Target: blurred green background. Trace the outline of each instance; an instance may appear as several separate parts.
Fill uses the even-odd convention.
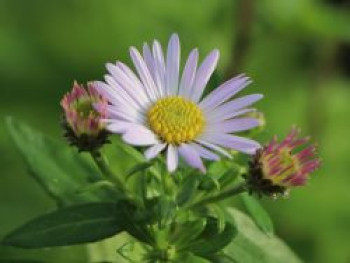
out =
[[[176,32],[181,36],[183,58],[194,47],[199,47],[203,57],[211,48],[219,48],[221,52],[219,73],[224,79],[243,71],[253,78],[254,83],[246,92],[259,92],[265,94],[265,99],[257,105],[267,116],[267,128],[261,138],[266,141],[274,134],[285,135],[293,123],[302,126],[304,134],[311,134],[319,144],[324,165],[314,176],[307,187],[293,191],[289,200],[270,201],[264,199],[264,204],[271,213],[278,233],[300,256],[306,262],[329,263],[350,262],[350,161],[349,118],[350,110],[350,1],[344,0],[131,0],[0,0],[0,175],[0,238],[10,230],[32,218],[53,208],[54,204],[26,172],[26,168],[10,139],[4,124],[4,116],[11,115],[57,138],[61,138],[59,123],[60,110],[59,103],[61,96],[69,90],[73,81],[85,82],[89,80],[101,79],[106,72],[104,64],[118,59],[129,63],[128,48],[131,44],[141,48],[143,42],[158,38],[164,45],[171,33]],[[25,257],[33,259],[45,259],[51,262],[78,262],[85,252],[82,247],[29,251],[0,248],[0,259]]]

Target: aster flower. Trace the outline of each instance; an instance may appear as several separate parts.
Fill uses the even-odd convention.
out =
[[[71,144],[77,146],[82,151],[89,151],[97,148],[106,142],[108,133],[105,128],[105,123],[100,120],[107,118],[107,107],[108,103],[106,99],[101,96],[96,90],[93,83],[87,83],[87,90],[81,85],[74,81],[72,91],[66,94],[61,101],[61,105],[64,110],[63,126],[65,131],[65,137],[69,140]],[[100,106],[99,111],[96,111],[93,106],[97,102]]]
[[[145,42],[142,56],[136,48],[131,47],[130,55],[136,69],[137,75],[127,66],[123,63],[118,61],[114,64],[106,64],[109,74],[105,76],[105,82],[96,82],[96,87],[99,93],[107,98],[110,103],[107,107],[108,117],[106,121],[108,130],[113,133],[122,134],[122,139],[127,143],[137,146],[146,146],[145,156],[149,159],[153,158],[165,149],[167,153],[167,167],[170,172],[177,170],[179,155],[191,166],[205,172],[202,158],[212,160],[219,160],[219,154],[230,157],[229,153],[224,148],[233,149],[249,154],[254,154],[259,147],[258,142],[231,134],[256,127],[260,123],[255,118],[239,117],[254,110],[247,107],[263,97],[259,94],[254,94],[231,100],[232,97],[252,82],[244,74],[229,80],[218,87],[203,99],[203,92],[217,64],[219,57],[219,50],[213,50],[197,68],[199,50],[195,49],[190,52],[180,77],[180,45],[178,36],[175,34],[170,38],[165,58],[160,44],[155,39],[152,48]],[[103,110],[104,105],[96,104],[96,110]]]
[[[248,188],[251,193],[253,192],[260,195],[264,194],[276,197],[279,195],[288,194],[288,190],[293,187],[305,185],[311,173],[320,166],[320,161],[316,155],[316,146],[312,144],[307,146],[307,142],[309,141],[309,137],[303,138],[298,138],[299,131],[294,127],[287,137],[280,143],[277,142],[277,136],[267,145],[261,149],[258,150],[251,163],[250,167],[250,171],[246,177]],[[295,149],[300,147],[304,149],[298,151]]]

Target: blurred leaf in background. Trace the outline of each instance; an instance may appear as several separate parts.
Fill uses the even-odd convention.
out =
[[[303,127],[305,134],[310,133],[319,144],[324,163],[321,169],[311,180],[309,187],[293,192],[289,200],[263,201],[274,222],[275,232],[295,250],[306,263],[350,262],[349,238],[350,232],[349,186],[350,152],[349,128],[350,70],[350,4],[348,0],[175,0],[121,0],[117,1],[109,0],[48,0],[0,0],[0,140],[0,167],[1,171],[0,196],[0,237],[10,230],[36,216],[52,209],[54,204],[44,193],[26,172],[26,167],[5,130],[4,116],[11,115],[50,135],[62,140],[59,124],[60,115],[59,100],[75,80],[83,82],[94,79],[102,79],[105,73],[104,64],[117,59],[130,63],[128,56],[128,46],[141,47],[144,41],[150,41],[155,38],[163,42],[175,31],[181,36],[183,55],[188,54],[190,47],[199,46],[201,58],[212,48],[219,48],[221,55],[218,76],[228,76],[244,71],[253,78],[254,83],[247,92],[257,92],[265,94],[265,100],[259,104],[259,109],[266,114],[267,128],[260,138],[264,142],[274,134],[285,135],[293,123]],[[34,260],[47,260],[51,262],[79,262],[78,258],[87,253],[83,247],[32,251],[0,248],[0,259],[25,257]]]

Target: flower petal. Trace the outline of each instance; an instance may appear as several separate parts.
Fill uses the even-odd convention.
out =
[[[214,90],[200,102],[199,106],[205,111],[209,111],[214,108],[226,101],[232,97],[251,83],[251,80],[247,77],[242,74],[234,78],[227,81]]]
[[[174,146],[170,144],[168,145],[167,156],[167,167],[169,172],[174,172],[176,169],[178,165],[178,152],[177,147]]]
[[[141,126],[140,125],[134,123],[123,121],[112,119],[114,120],[107,120],[108,123],[106,127],[108,131],[112,132],[113,133],[124,133],[128,131],[128,130],[137,129]]]
[[[260,123],[257,119],[253,118],[239,118],[235,119],[232,119],[216,123],[211,124],[209,123],[207,128],[206,131],[209,132],[217,132],[230,133],[243,131],[251,129],[260,125]]]
[[[206,147],[211,149],[229,158],[230,159],[233,157],[226,151],[222,148],[216,145],[203,140],[195,140],[202,145],[206,146]]]
[[[179,95],[184,97],[187,98],[191,93],[192,87],[196,73],[197,66],[198,60],[198,51],[199,50],[196,49],[192,50],[187,60],[183,71],[179,89]]]
[[[164,96],[164,77],[165,71],[164,60],[162,52],[159,43],[155,45],[154,56],[152,53],[149,46],[145,43],[143,47],[143,56],[154,81],[158,98],[160,98]]]
[[[125,107],[130,107],[136,109],[141,109],[141,105],[135,97],[136,96],[130,96],[114,79],[114,78],[109,75],[105,75],[105,80],[108,85],[115,93],[116,94],[118,94],[119,98],[119,103],[113,103],[118,105],[118,104],[122,103],[127,106]]]
[[[215,144],[228,148],[229,148],[242,152],[249,154],[255,154],[256,150],[260,148],[260,144],[255,141],[245,138],[228,134],[222,133],[215,133],[209,134],[205,133],[201,135],[201,139],[209,142]]]
[[[159,91],[160,95],[163,96],[166,94],[165,85],[165,66],[164,57],[161,45],[158,41],[154,41],[153,46],[153,53],[154,61],[155,69],[154,67],[155,73],[155,81]]]
[[[115,104],[119,104],[123,97],[122,97],[116,89],[117,88],[111,87],[107,84],[101,81],[95,81],[94,83],[95,89],[99,94],[107,99],[110,103]],[[125,103],[125,100],[124,101]]]
[[[198,152],[191,146],[187,144],[182,144],[178,149],[180,154],[185,160],[189,165],[200,170],[201,172],[205,173],[206,171],[206,170]]]
[[[194,102],[198,102],[200,99],[203,93],[204,89],[216,67],[219,57],[219,51],[217,50],[213,50],[204,60],[198,69],[193,85],[192,93],[191,94],[191,98]]]
[[[156,144],[152,146],[147,149],[144,153],[145,157],[149,160],[155,158],[166,146],[166,144]]]
[[[259,94],[254,94],[250,95],[244,96],[228,102],[214,109],[212,109],[206,113],[207,117],[208,117],[208,121],[216,121],[216,122],[232,118],[234,116],[236,116],[236,111],[248,106],[263,98],[263,95]]]
[[[155,70],[154,60],[152,54],[152,53],[148,44],[146,43],[144,43],[143,48],[143,57],[145,62],[147,66],[149,71],[154,79],[155,79],[154,73],[155,75]]]
[[[198,152],[201,157],[206,159],[216,161],[220,159],[220,157],[216,154],[200,145],[196,143],[191,143],[191,146]]]
[[[117,105],[119,106],[113,105],[109,105],[105,108],[107,109],[108,117],[111,118],[115,118],[121,120],[126,120],[135,123],[141,124],[145,123],[145,116],[136,110],[131,108],[124,107],[123,105]]]
[[[166,84],[168,92],[168,95],[177,95],[178,89],[179,74],[180,54],[180,46],[179,39],[177,34],[173,34],[170,39],[169,41],[167,53],[166,70]]]
[[[139,79],[135,75],[126,65],[120,62],[117,62],[116,65],[109,63],[106,65],[107,69],[113,78],[113,85],[120,89],[122,89],[125,93],[142,107],[146,108],[150,101],[146,94],[143,86]]]
[[[141,111],[140,106],[135,103],[128,95],[128,94],[123,93],[124,91],[115,87],[113,83],[109,82],[108,84],[98,81],[96,81],[95,83],[94,81],[96,91],[103,96],[113,105],[117,105],[124,110],[121,111],[133,117],[134,118],[137,114],[137,113]],[[110,107],[108,105],[107,110],[109,111]]]
[[[145,62],[137,49],[131,46],[130,51],[130,55],[141,80],[146,89],[147,93],[148,93],[151,100],[154,101],[157,99],[156,89],[155,84]]]
[[[129,82],[125,83],[122,84],[127,87],[124,88],[126,89],[130,89],[134,91],[134,94],[141,95],[143,99],[149,99],[147,95],[146,91],[143,85],[140,80],[132,70],[125,64],[119,61],[116,62],[116,67],[120,69],[125,75]],[[120,82],[125,81],[125,80],[121,79]],[[130,85],[130,86],[126,86],[128,85]]]
[[[127,143],[138,146],[144,146],[158,144],[160,143],[155,134],[151,131],[145,127],[141,126],[137,129],[132,129],[128,130],[124,135],[123,133],[122,139]]]

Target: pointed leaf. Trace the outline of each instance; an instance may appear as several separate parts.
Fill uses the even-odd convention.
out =
[[[202,256],[207,256],[215,253],[221,250],[230,243],[236,234],[237,231],[234,225],[228,222],[226,223],[223,231],[219,232],[217,219],[213,218],[208,218],[207,224],[205,229],[195,242],[194,242],[186,249],[197,255]]]
[[[211,263],[207,259],[197,256],[191,253],[184,253],[180,255],[172,262],[181,263]]]
[[[252,218],[260,229],[267,234],[273,234],[274,230],[272,221],[269,215],[266,210],[262,207],[258,200],[246,193],[245,193],[241,195],[242,200],[244,204]]]
[[[153,161],[149,161],[151,162],[144,162],[137,164],[129,169],[129,170],[126,175],[125,180],[127,181],[130,177],[131,176],[136,173],[142,171],[144,171],[153,165]]]
[[[170,238],[170,242],[176,245],[178,250],[184,247],[185,247],[194,240],[202,233],[205,228],[206,224],[206,219],[203,218],[198,220],[186,222],[182,224],[176,224],[173,231],[172,235]]]
[[[131,166],[126,167],[130,169],[133,169],[129,167],[135,166],[141,163],[154,163],[155,159],[154,161],[147,162],[145,156],[134,147],[133,147],[119,139],[115,139],[114,141],[113,139],[113,145],[107,146],[108,154],[115,158],[116,157],[122,158],[126,160],[126,163],[131,164]],[[150,165],[149,170],[152,174],[156,176],[160,176],[159,172],[155,167],[151,166]],[[118,164],[118,167],[114,167],[117,168],[122,166],[124,165]],[[118,168],[119,172],[123,172],[123,171],[119,169]],[[132,170],[129,170],[129,174],[130,172]]]
[[[217,221],[218,232],[222,232],[224,230],[226,222],[226,215],[224,210],[217,204],[213,203],[208,206],[209,210],[212,211],[211,215],[215,217]]]
[[[300,259],[294,254],[292,250],[285,245],[280,239],[273,235],[268,235],[264,234],[248,216],[234,208],[229,208],[228,213],[231,222],[235,222],[238,232],[234,239],[232,241],[224,250],[225,255],[236,262],[253,263],[257,262],[262,263],[278,263],[282,262],[289,263],[301,263]]]
[[[206,176],[201,178],[201,181],[198,188],[205,191],[218,190],[220,190],[220,185],[217,179],[213,177],[209,176]]]
[[[238,176],[238,172],[233,169],[230,169],[230,170],[226,172],[218,179],[220,186],[221,189],[223,189],[229,186],[229,185],[233,185]]]
[[[93,203],[71,206],[60,209],[37,218],[17,229],[5,237],[2,243],[6,245],[24,248],[39,248],[71,245],[97,241],[111,236],[120,232],[124,229],[125,221],[124,213],[126,209],[130,210],[132,206],[128,206],[123,202],[115,203],[108,202],[104,203]]]
[[[176,201],[177,199],[177,204],[181,206],[188,202],[194,195],[198,186],[198,175],[194,174],[189,174],[191,175],[188,175],[182,184],[182,187],[180,191],[177,196]]]
[[[211,255],[205,258],[207,258],[212,263],[238,263],[237,261],[227,255],[224,254],[219,252],[218,254]]]
[[[105,201],[114,200],[116,196],[112,190],[105,188],[100,188],[99,191],[88,191],[78,194],[78,190],[102,179],[97,169],[92,163],[88,156],[81,155],[76,150],[62,142],[55,141],[41,134],[27,126],[18,122],[11,118],[7,118],[7,126],[12,138],[25,161],[31,174],[34,178],[46,192],[51,197],[60,205],[67,205],[84,202],[99,201]]]

